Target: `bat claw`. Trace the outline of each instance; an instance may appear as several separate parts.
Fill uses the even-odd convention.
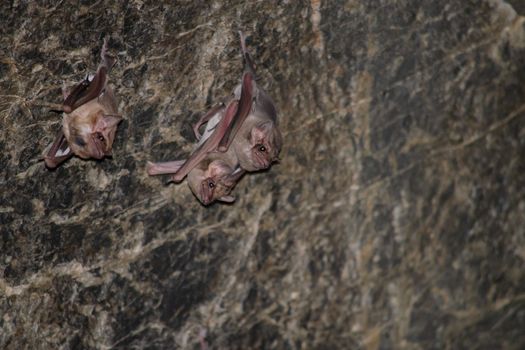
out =
[[[105,36],[103,40],[103,45],[101,51],[101,58],[104,65],[106,66],[108,71],[112,68],[116,61],[116,58],[112,55],[110,53],[108,48],[109,36]]]
[[[241,47],[243,55],[247,52],[245,42],[246,38],[244,34],[240,29],[238,32],[238,33],[240,37]]]
[[[246,46],[246,37],[242,31],[239,31],[241,45],[241,49],[244,63],[245,67],[245,71],[252,73],[252,74],[255,80],[256,79],[256,75],[255,73],[256,69],[256,65],[253,61],[250,54],[247,49]]]
[[[193,130],[195,136],[198,142],[199,140],[200,142],[200,140],[202,136],[198,130],[198,127],[194,127]]]
[[[104,60],[108,50],[108,36],[105,36],[103,40],[103,45],[101,51],[101,58]]]

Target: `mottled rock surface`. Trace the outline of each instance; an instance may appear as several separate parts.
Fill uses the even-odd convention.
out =
[[[522,1],[483,0],[223,1],[4,1],[0,2],[0,147],[0,349],[199,349],[207,345],[213,349],[519,349],[525,348],[525,21]],[[236,30],[244,29],[264,86],[277,102],[285,143],[280,162],[268,172],[246,176],[236,189],[236,204],[201,207],[186,185],[165,185],[165,179],[145,176],[146,160],[162,161],[187,156],[194,142],[190,125],[213,103],[230,92],[239,80],[242,69]],[[85,162],[75,157],[53,172],[45,169],[40,156],[59,128],[61,117],[38,102],[60,102],[62,83],[74,84],[98,66],[101,43],[106,34],[119,61],[110,76],[126,120],[119,126],[112,159]]]

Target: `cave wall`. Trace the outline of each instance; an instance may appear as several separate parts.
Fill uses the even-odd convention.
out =
[[[428,0],[266,1],[63,1],[5,1],[0,3],[0,118],[0,349],[238,349],[517,349],[525,347],[525,111],[525,23],[519,1]],[[146,160],[170,160],[187,156],[195,141],[190,127],[211,104],[230,93],[243,72],[236,31],[241,28],[249,35],[248,46],[258,64],[261,84],[277,102],[284,142],[281,160],[270,171],[245,177],[235,190],[237,201],[232,205],[200,206],[185,184],[176,185],[145,175]],[[61,103],[61,84],[74,84],[97,67],[102,39],[106,34],[118,61],[110,76],[126,120],[118,128],[112,159],[88,162],[75,157],[53,172],[44,168],[41,155],[60,127],[61,117],[38,102]]]

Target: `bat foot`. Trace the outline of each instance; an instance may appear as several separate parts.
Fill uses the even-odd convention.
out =
[[[241,48],[243,55],[247,52],[246,47],[246,38],[243,32],[244,31],[239,30],[238,33],[240,37]]]
[[[116,61],[116,58],[112,55],[110,53],[108,48],[109,36],[105,36],[104,38],[103,45],[101,50],[101,54],[102,64],[106,66],[108,70],[108,71],[112,68]]]
[[[250,72],[255,78],[256,65],[253,61],[250,54],[247,49],[246,46],[246,37],[242,31],[239,31],[241,45],[241,49],[244,63],[245,67],[245,71]]]

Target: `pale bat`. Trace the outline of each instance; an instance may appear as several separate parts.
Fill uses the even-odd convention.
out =
[[[277,112],[273,101],[263,89],[258,86],[255,80],[255,66],[251,57],[246,48],[244,34],[240,33],[241,46],[245,70],[241,83],[235,88],[233,96],[227,104],[222,103],[214,107],[197,122],[193,129],[197,140],[201,138],[199,128],[214,118],[220,119],[214,131],[198,149],[194,152],[173,177],[175,181],[180,181],[210,152],[216,151],[225,152],[232,147],[237,157],[241,168],[246,171],[255,171],[268,168],[277,159],[282,146],[282,137],[277,124]]]
[[[210,152],[188,173],[187,178],[188,185],[192,192],[203,205],[208,205],[216,201],[220,201],[230,203],[236,199],[230,194],[232,190],[244,173],[242,169],[233,165],[228,154],[220,152]],[[149,175],[171,174],[176,173],[186,160],[156,163],[148,162],[147,167],[147,171]]]
[[[246,171],[254,171],[268,168],[272,162],[276,160],[282,145],[282,137],[277,125],[277,114],[275,106],[271,98],[255,83],[255,68],[252,60],[245,46],[245,36],[240,32],[242,50],[245,68],[241,84],[234,90],[233,97],[227,104],[221,103],[208,111],[193,128],[195,134],[199,142],[195,150],[188,159],[161,163],[154,163],[148,162],[147,169],[149,175],[166,174],[173,174],[172,180],[179,183],[188,175],[188,183],[192,191],[201,202],[206,205],[215,200],[233,201],[233,197],[228,194]],[[206,125],[205,133],[200,136],[199,127]]]
[[[101,62],[94,76],[89,76],[70,91],[63,89],[64,101],[61,107],[64,113],[63,118],[62,129],[43,158],[48,168],[54,168],[74,155],[84,159],[94,158],[99,159],[110,156],[117,127],[122,118],[117,109],[117,102],[112,90],[108,83],[108,74],[115,62],[114,58],[109,55],[107,45],[107,39],[105,39],[101,52]]]
[[[187,175],[187,181],[190,188],[193,193],[203,205],[209,205],[215,201],[219,201],[231,203],[236,199],[230,194],[233,188],[245,172],[239,167],[237,158],[232,149],[226,152],[212,152],[206,153],[202,159],[191,169]],[[187,160],[178,160],[174,161],[157,163],[147,162],[147,172],[149,175],[172,174],[177,173]],[[208,124],[204,136],[201,141],[197,146],[197,149],[205,143],[213,133],[220,119],[214,118]],[[181,180],[172,179],[179,183]]]

